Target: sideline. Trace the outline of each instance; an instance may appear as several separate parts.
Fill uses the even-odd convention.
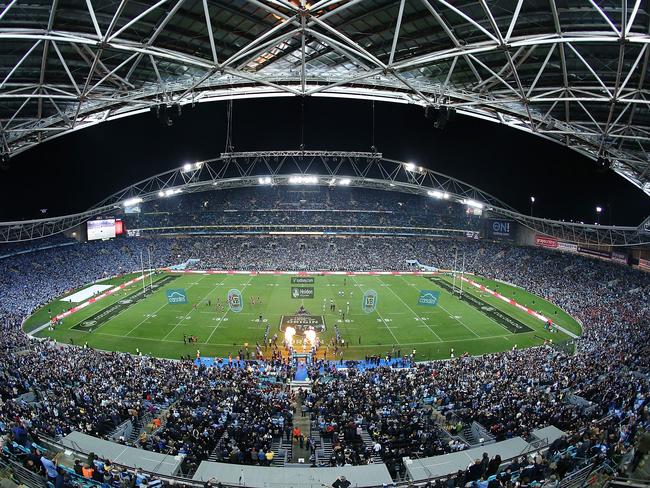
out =
[[[485,286],[467,278],[460,276],[460,279],[475,287],[482,291],[484,291],[499,299],[524,311],[541,321],[548,322],[550,319],[539,313],[531,309],[520,304],[513,299],[508,298],[493,290]],[[576,340],[579,336],[559,325],[553,322],[553,326],[572,338]]]
[[[126,282],[116,286],[98,295],[93,297],[82,303],[52,318],[55,321],[73,314],[97,301],[107,297],[131,285],[149,277],[155,273],[152,271],[147,274],[139,276]],[[36,334],[45,329],[51,325],[51,320],[30,331],[27,335],[32,338],[34,338]]]

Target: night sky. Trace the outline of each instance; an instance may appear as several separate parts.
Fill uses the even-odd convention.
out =
[[[460,179],[490,193],[524,213],[530,212],[530,195],[536,196],[534,214],[541,217],[590,222],[595,222],[595,206],[604,207],[600,224],[637,225],[650,214],[650,198],[613,172],[598,174],[594,162],[562,146],[510,128],[468,117],[456,116],[444,130],[435,129],[420,107],[386,103],[375,103],[375,145],[386,157],[412,162]],[[0,220],[16,220],[41,217],[40,208],[48,208],[48,217],[83,211],[112,193],[137,181],[192,161],[217,157],[224,149],[226,130],[226,103],[209,103],[183,108],[183,114],[172,127],[164,127],[149,113],[94,126],[40,145],[12,159],[8,170],[0,171]],[[301,98],[275,98],[233,102],[233,142],[236,151],[298,149],[301,138]],[[304,99],[304,141],[306,149],[352,150],[369,151],[372,143],[372,101]]]

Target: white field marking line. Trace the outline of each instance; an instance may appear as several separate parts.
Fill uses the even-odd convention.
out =
[[[389,328],[381,314],[379,313],[377,308],[375,308],[375,312],[379,317],[386,328],[390,333],[393,337],[398,345],[402,345],[392,331],[391,328]],[[356,276],[352,275],[353,281],[357,284]],[[362,284],[358,284],[359,288],[363,288]]]
[[[97,328],[90,331],[85,331],[83,332],[93,333],[103,327],[126,311],[131,309],[131,306],[137,305],[137,301],[135,304],[131,304],[123,309],[119,312],[113,316],[108,318],[104,323],[100,324]],[[113,301],[112,306],[117,304],[122,300],[118,300],[114,302]],[[156,283],[164,278],[164,277],[154,282]],[[114,294],[117,295],[119,291]],[[80,322],[79,323],[83,323],[83,320]],[[120,296],[116,296],[117,299]],[[143,301],[144,299],[147,297],[143,297]],[[106,308],[112,305],[108,305]],[[129,293],[129,295],[131,294],[133,293]]]
[[[163,338],[163,340],[167,338],[176,328],[182,324],[183,320],[184,320],[191,314],[196,311],[196,308],[192,308],[188,313],[183,316],[178,322]],[[208,293],[202,299],[198,301],[196,306],[198,306],[203,303],[204,300],[211,294],[216,290],[217,286],[214,286]],[[210,276],[206,274],[198,281],[201,282],[205,276]],[[190,288],[189,286],[188,289]]]
[[[241,316],[259,316],[259,313],[255,312],[239,312],[238,315]],[[216,312],[209,312],[203,311],[205,312],[198,312],[196,313],[202,314],[215,315]],[[225,306],[224,309],[226,308]]]
[[[525,323],[507,313],[506,311],[501,309],[488,301],[486,303],[496,309],[515,320],[527,326],[529,325]],[[499,300],[488,292],[481,292],[480,295],[486,295],[481,298]],[[577,338],[578,336],[573,337],[572,333],[561,327],[556,324],[554,324],[557,328],[565,333],[570,337]],[[485,316],[499,326],[503,328],[503,326],[487,315]],[[533,328],[533,332],[537,330],[531,322],[529,327]],[[471,290],[473,295],[474,291],[472,288],[467,288]],[[513,336],[518,334],[511,332],[512,337]]]
[[[423,319],[423,318],[416,313],[400,296],[393,291],[392,287],[388,287],[395,297],[397,297],[415,316],[419,321],[423,323],[438,340],[442,341],[441,337],[436,334]],[[383,282],[383,278],[379,277],[379,280]],[[407,282],[404,279],[405,283]]]
[[[212,336],[219,327],[223,322],[223,320],[230,311],[230,306],[228,306],[225,312],[222,316],[218,322],[216,327],[214,327],[211,333],[206,341],[206,343],[208,343]],[[251,273],[247,282],[245,285],[249,285],[254,275]],[[243,301],[243,295],[241,298],[242,298]]]
[[[147,316],[128,332],[125,336],[125,337],[130,335],[129,334],[134,331],[141,325],[149,319],[153,317]],[[168,304],[164,302],[164,304],[153,312],[153,314],[156,314],[163,308]]]
[[[498,310],[502,313],[517,321],[520,321],[514,317],[511,316],[501,309],[488,302],[484,302],[488,305]],[[500,324],[486,314],[483,314],[487,319],[491,321],[498,326],[502,328],[504,328],[504,326]],[[463,292],[466,293],[470,293],[470,295],[474,295],[473,290],[469,289],[472,291],[468,292],[464,290]],[[510,332],[511,335],[514,335],[514,332]],[[486,294],[490,297],[492,295]],[[484,298],[488,298],[486,297],[481,297]]]
[[[467,330],[476,336],[476,337],[481,338],[476,332],[461,320],[457,318],[456,317],[456,316],[451,314],[446,308],[441,305],[438,305],[442,310],[446,312],[449,317],[456,321],[460,324]],[[404,282],[408,284],[409,283],[405,281],[403,277],[398,275]]]
[[[425,344],[428,345],[436,344],[464,342],[476,341],[475,337],[468,339],[449,340],[439,341],[432,341],[420,342],[404,343],[398,344],[402,346],[419,345]],[[141,337],[129,337],[132,339],[137,340],[161,342],[172,343],[183,343],[179,340],[169,340]],[[191,344],[196,344],[210,346],[228,346],[232,347],[232,343],[216,343],[198,342]],[[378,346],[383,346],[387,347],[392,344],[380,344],[378,345],[353,345],[352,348],[375,348]],[[112,337],[124,338],[125,336],[116,334],[112,334],[99,332],[97,335]],[[487,336],[480,339],[491,339],[495,338],[508,339],[510,336],[499,335],[495,336]],[[529,346],[533,348],[537,346]]]
[[[441,305],[438,305],[441,309],[445,311],[450,317],[451,318],[459,323],[466,329],[476,336],[476,337],[481,338],[476,332],[461,320],[456,317],[456,316],[451,314],[446,308]],[[470,306],[465,304],[463,304],[468,307]],[[453,294],[451,295],[455,298]]]
[[[141,321],[126,334],[125,337],[128,336],[140,326],[149,319],[152,318],[150,316],[146,317]],[[163,305],[154,311],[156,314],[166,306],[170,303],[164,301]],[[187,289],[188,290],[194,286],[194,285],[199,283],[204,277],[201,277],[198,282],[194,282],[190,284]]]
[[[500,312],[517,321],[520,321],[514,317],[511,316],[503,310],[495,305],[488,302],[484,302],[488,305],[500,311]],[[504,328],[504,326],[500,324],[486,314],[481,314],[483,315],[488,319],[501,328]],[[471,291],[469,292],[463,289],[463,293],[471,293],[469,294],[475,296],[477,296],[471,288],[466,288],[470,290]],[[516,334],[514,333],[509,331],[511,336]],[[492,296],[488,294],[488,296],[490,296],[491,297]],[[481,297],[476,297],[479,298]]]
[[[449,316],[451,318],[459,323],[466,329],[476,336],[476,337],[481,338],[476,332],[456,316],[451,314],[448,310],[441,305],[439,305],[441,309],[445,311]]]
[[[580,336],[578,336],[556,323],[552,324],[558,329],[570,337],[574,339],[576,339]],[[481,295],[484,295],[484,298],[490,298],[494,300],[498,300],[498,298],[492,295],[488,292],[487,291],[485,292],[480,292]],[[495,306],[494,308],[495,308],[501,311],[507,315],[509,315],[503,310]],[[550,304],[558,309],[559,307],[551,302],[546,301]],[[536,330],[538,329],[531,324],[530,327],[533,327],[535,331]],[[476,287],[468,288],[470,290]],[[492,305],[488,302],[487,301],[488,305]],[[516,333],[512,333],[513,336]],[[525,307],[526,305],[521,304]],[[544,299],[540,297],[543,301]],[[565,311],[561,309],[560,307],[560,310]],[[567,315],[571,316],[567,313]],[[525,324],[523,325],[527,325],[529,324]],[[512,299],[514,298],[509,297]],[[488,289],[487,286],[486,289]],[[499,302],[494,302],[497,303]],[[527,307],[530,308],[532,307]]]

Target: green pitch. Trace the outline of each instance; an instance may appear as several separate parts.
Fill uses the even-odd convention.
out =
[[[262,343],[267,324],[272,335],[284,336],[279,327],[282,317],[293,315],[302,304],[310,314],[324,318],[325,330],[320,335],[323,345],[335,335],[335,324],[346,344],[344,359],[357,359],[369,355],[401,351],[405,355],[416,349],[416,360],[449,358],[452,348],[457,356],[465,352],[473,355],[538,345],[549,339],[557,342],[569,339],[562,331],[545,331],[544,323],[509,304],[467,285],[463,285],[463,295],[454,292],[452,276],[372,275],[313,275],[313,283],[292,283],[290,275],[237,275],[160,273],[146,279],[147,289],[143,297],[142,283],[136,283],[69,316],[55,330],[43,329],[35,335],[78,345],[87,344],[97,349],[136,352],[162,357],[178,358],[183,355],[195,356],[198,348],[203,357],[235,355],[246,343],[253,352],[256,342]],[[561,309],[519,288],[476,277],[477,281],[553,319],[556,324],[573,333],[580,334],[580,325]],[[70,302],[55,300],[34,314],[25,322],[25,330],[30,331],[47,322],[50,314],[55,315],[70,308]],[[229,309],[226,296],[232,288],[241,291],[243,308],[239,314]],[[436,306],[419,305],[420,290],[441,292]],[[377,295],[376,309],[369,313],[363,312],[363,295],[373,289]],[[189,303],[168,303],[167,292],[171,289],[184,289]],[[105,284],[120,284],[134,276],[112,279]],[[197,336],[198,343],[184,344],[184,337]],[[295,292],[296,287],[313,287],[313,291]],[[333,301],[336,310],[329,310]]]

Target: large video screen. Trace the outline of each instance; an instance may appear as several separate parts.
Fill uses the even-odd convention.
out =
[[[107,219],[103,220],[92,220],[87,222],[87,237],[89,241],[92,240],[106,239],[115,238],[116,232],[115,219]]]

